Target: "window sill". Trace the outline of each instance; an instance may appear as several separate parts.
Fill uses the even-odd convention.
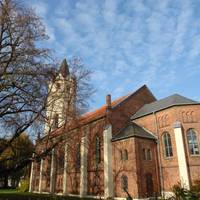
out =
[[[166,160],[169,160],[173,159],[173,156],[169,157],[165,157],[162,159]]]
[[[193,155],[189,154],[189,155],[191,158],[196,157],[200,157],[200,154]]]

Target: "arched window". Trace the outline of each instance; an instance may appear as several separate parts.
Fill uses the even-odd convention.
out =
[[[126,148],[124,151],[124,159],[122,160],[128,160],[128,152]]]
[[[152,160],[151,149],[147,149],[143,148],[142,150],[143,160],[148,160],[148,161]]]
[[[128,160],[128,153],[127,149],[123,149],[125,150],[120,150],[120,158],[123,162],[124,161]]]
[[[56,89],[59,90],[61,86],[61,84],[57,82],[56,85]]]
[[[196,133],[194,129],[189,129],[187,132],[187,137],[189,149],[190,154],[193,155],[199,155],[199,148],[198,141]]]
[[[128,189],[128,177],[126,175],[122,175],[121,180],[121,188],[123,191],[127,191]]]
[[[147,149],[147,160],[152,160],[151,153],[151,149]]]
[[[146,149],[144,147],[142,150],[143,160],[146,160]]]
[[[95,142],[95,152],[96,160],[96,164],[99,164],[101,161],[101,148],[100,139],[97,135]]]
[[[64,158],[63,154],[64,156],[64,151],[62,147],[58,147],[57,151],[56,152],[56,162],[58,169],[57,167],[57,172],[60,173],[62,173],[62,171],[64,167]]]
[[[80,147],[80,143],[79,143],[76,148],[76,169],[79,169],[80,167],[81,162],[80,164],[81,161],[81,156]]]
[[[120,159],[123,160],[123,152],[124,151],[120,150]]]
[[[166,157],[172,157],[173,155],[172,145],[171,140],[170,134],[167,132],[166,131],[163,135],[164,152],[165,156]]]
[[[53,120],[53,129],[54,129],[58,128],[58,116],[59,118],[58,114],[55,114]]]

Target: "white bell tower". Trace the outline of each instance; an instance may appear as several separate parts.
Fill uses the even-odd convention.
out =
[[[68,64],[66,59],[64,59],[61,64],[58,75],[55,78],[49,85],[49,92],[47,101],[46,112],[45,134],[47,134],[55,129],[60,127],[72,118],[75,113],[74,114],[75,110],[76,88],[76,83],[75,79],[70,73]]]

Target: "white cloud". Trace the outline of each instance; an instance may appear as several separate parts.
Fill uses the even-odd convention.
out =
[[[200,72],[200,62],[198,59],[200,52],[200,19],[193,16],[195,11],[193,3],[188,0],[180,0],[176,1],[166,0],[161,1],[153,0],[144,1],[138,0],[125,1],[121,0],[115,0],[95,1],[91,0],[79,1],[60,1],[55,7],[53,12],[49,14],[49,9],[47,5],[43,4],[38,10],[45,19],[47,25],[47,32],[50,36],[50,43],[59,56],[68,56],[76,55],[82,57],[84,61],[94,72],[93,81],[99,90],[99,94],[109,90],[121,94],[127,91],[131,87],[135,88],[145,83],[160,93],[164,93],[164,91],[172,90],[174,85],[178,82],[183,83],[184,81],[180,72],[185,73],[185,76],[192,76]]]
[[[185,47],[184,42],[185,44],[184,40],[187,39],[184,37],[187,37],[186,32],[187,34],[189,24],[190,22],[190,18],[192,13],[192,9],[191,6],[190,1],[186,0],[184,1],[182,1],[180,13],[178,17],[177,18],[177,22],[176,20],[177,25],[174,34],[174,38],[175,38],[173,43],[172,48],[171,60],[175,60],[179,58],[184,50]]]
[[[41,1],[37,1],[37,2],[31,4],[31,6],[35,11],[37,14],[43,18],[45,18],[46,15],[48,10],[48,5],[45,3]]]

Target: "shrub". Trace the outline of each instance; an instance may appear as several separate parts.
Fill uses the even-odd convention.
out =
[[[29,180],[25,179],[26,180],[22,180],[21,183],[20,187],[18,188],[20,192],[28,192],[29,188]]]
[[[172,190],[174,194],[176,199],[179,200],[186,200],[187,198],[188,190],[183,187],[182,187],[180,183],[179,183],[175,185],[174,185],[172,189]]]
[[[194,185],[191,188],[191,190],[187,190],[186,188],[182,187],[180,183],[177,184],[173,186],[172,190],[174,194],[174,199],[179,200],[199,200],[200,198],[200,180],[196,181],[195,181]]]

